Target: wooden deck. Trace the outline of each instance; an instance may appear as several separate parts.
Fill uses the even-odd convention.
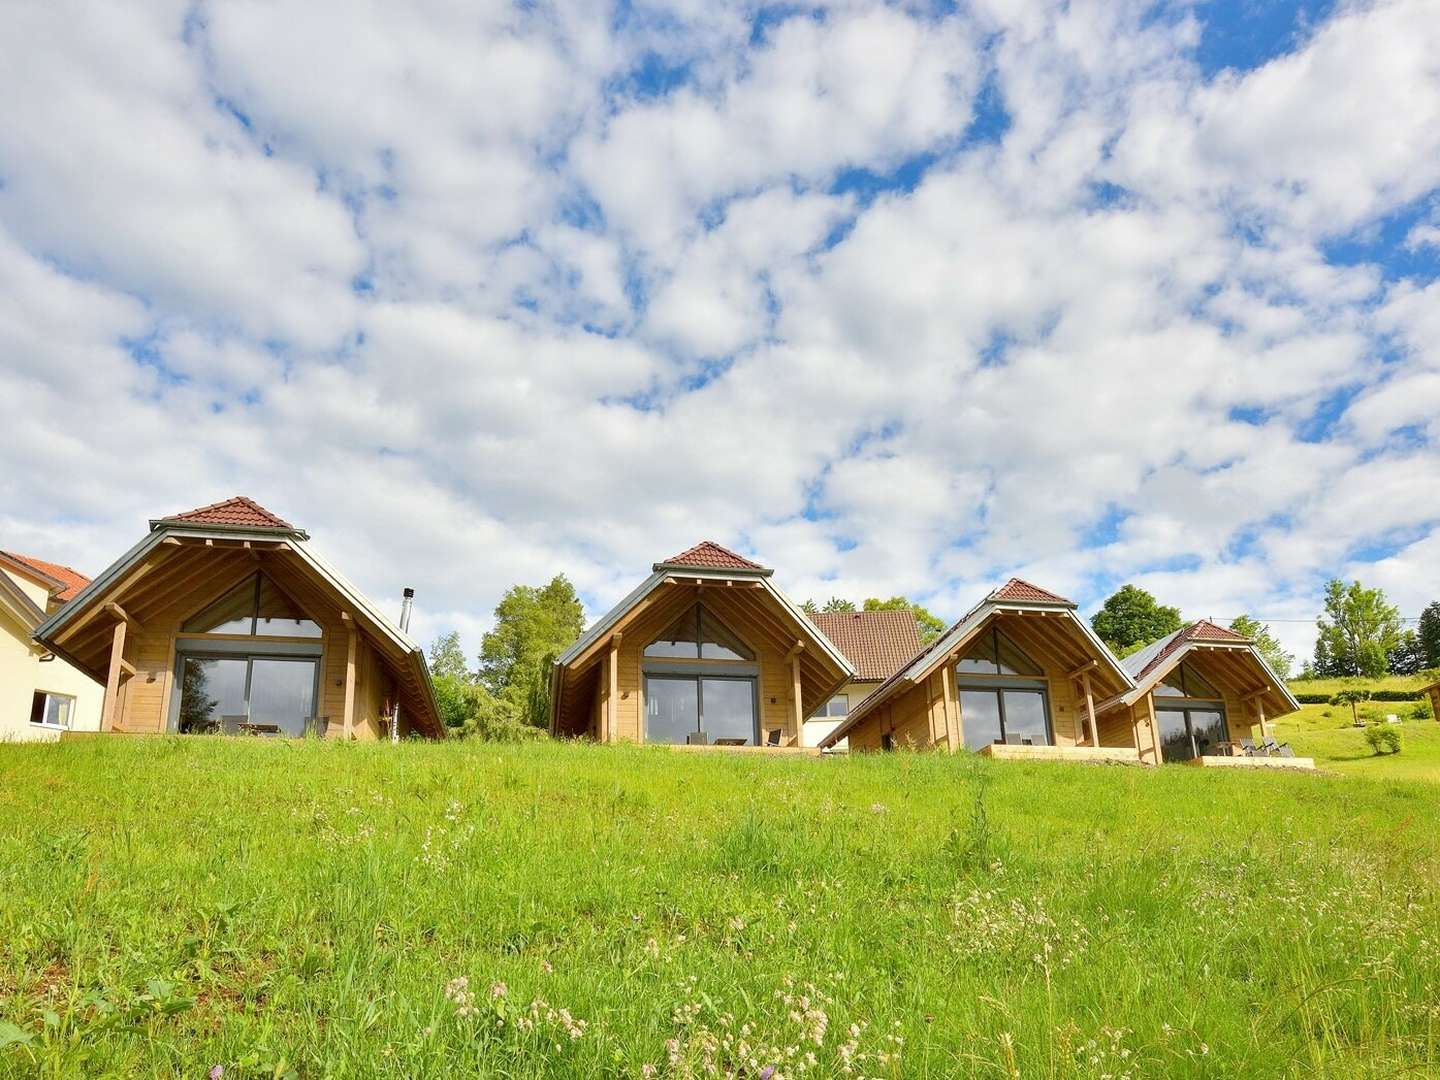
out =
[[[751,745],[735,746],[726,746],[710,744],[703,745],[652,743],[645,745],[656,745],[679,751],[748,754],[761,754],[818,757],[822,755],[822,751],[817,747]]]
[[[1284,769],[1306,771],[1312,771],[1316,768],[1314,758],[1302,757],[1285,758],[1281,757],[1219,756],[1203,756],[1189,760],[1187,764],[1198,767],[1211,767],[1245,769]]]
[[[980,749],[978,754],[998,760],[1038,760],[1140,765],[1141,761],[1137,750],[1132,747],[1069,747],[1038,745],[991,744]]]

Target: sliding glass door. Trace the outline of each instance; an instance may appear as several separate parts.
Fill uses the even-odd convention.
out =
[[[645,681],[646,742],[682,744],[703,738],[710,745],[722,740],[730,744],[755,745],[759,740],[755,695],[755,682],[753,678],[646,673]]]
[[[313,658],[294,657],[182,655],[180,663],[180,699],[177,729],[182,733],[264,734],[303,737],[314,715],[319,662]]]
[[[959,692],[961,722],[965,746],[972,751],[997,742],[1025,745],[1050,745],[1051,740],[1046,691],[1038,688],[961,686]]]
[[[1162,756],[1162,760],[1169,762],[1187,761],[1214,752],[1217,745],[1228,739],[1228,730],[1223,706],[1209,705],[1190,707],[1178,707],[1157,702],[1155,713]]]

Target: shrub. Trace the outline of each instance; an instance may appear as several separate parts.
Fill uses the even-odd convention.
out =
[[[1425,700],[1427,696],[1424,691],[1376,690],[1369,693],[1368,700],[1380,702],[1405,702]],[[1293,695],[1301,705],[1333,704],[1332,695],[1314,692],[1306,692]]]
[[[1391,726],[1374,726],[1366,729],[1364,735],[1365,741],[1376,755],[1388,753],[1399,753],[1401,748],[1401,741],[1400,732]]]
[[[1420,700],[1410,711],[1410,717],[1416,720],[1427,720],[1434,719],[1434,711],[1431,702],[1427,699]]]

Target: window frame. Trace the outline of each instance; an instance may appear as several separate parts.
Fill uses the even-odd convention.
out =
[[[647,665],[642,671],[642,692],[644,724],[642,731],[642,741],[648,743],[652,741],[649,736],[649,708],[652,697],[649,684],[651,679],[681,682],[693,682],[696,687],[696,710],[697,716],[695,733],[706,733],[708,745],[712,745],[705,727],[704,684],[706,680],[719,680],[750,683],[751,694],[752,726],[751,745],[758,746],[762,744],[758,673],[743,673],[713,669],[701,671],[678,670],[674,667],[651,667]],[[656,745],[683,745],[656,742]]]
[[[32,695],[31,717],[28,722],[32,726],[49,731],[64,731],[73,730],[74,716],[77,699],[76,695],[36,688]],[[42,718],[48,715],[50,699],[54,699],[66,702],[65,716],[67,720],[62,724],[53,724],[43,720],[37,721],[33,718],[35,714],[34,702],[36,697],[42,697],[45,703],[40,712]]]
[[[212,638],[218,640],[253,640],[271,642],[322,641],[327,633],[323,623],[317,619],[278,582],[262,569],[256,569],[245,578],[234,583],[181,621],[176,634],[183,636]],[[246,618],[249,623],[249,633],[237,633],[229,631],[213,631],[191,630],[186,627],[241,586],[248,583],[252,585],[249,614]],[[262,633],[260,629],[261,619],[261,599],[265,582],[304,615],[304,621],[315,628],[313,633]]]
[[[758,664],[759,652],[724,620],[701,600],[697,600],[679,616],[667,623],[657,636],[645,644],[641,650],[641,662],[723,664]],[[663,641],[672,641],[664,636],[684,616],[694,616],[694,655],[679,655],[672,653],[651,653],[649,649]],[[720,657],[708,657],[704,655],[705,641],[702,630],[707,618],[717,624],[748,652],[750,656]]]
[[[205,635],[192,633],[175,638],[175,661],[172,671],[172,685],[166,721],[166,732],[179,735],[185,663],[188,659],[233,660],[246,660],[244,698],[247,721],[250,713],[251,683],[254,660],[311,662],[315,671],[312,686],[312,714],[305,719],[306,732],[319,720],[323,700],[325,656],[322,642],[317,639],[286,641],[262,636],[253,638],[206,639]]]
[[[815,716],[816,719],[843,719],[848,717],[850,708],[849,701],[850,696],[848,692],[840,692],[832,696]],[[845,704],[845,711],[838,713],[831,711],[831,706],[838,700],[843,700]]]
[[[1056,746],[1053,712],[1050,700],[1050,680],[1042,677],[986,676],[951,668],[956,688],[956,701],[959,714],[961,741],[965,740],[965,717],[963,708],[960,704],[962,691],[977,693],[993,693],[997,699],[997,710],[1000,726],[1000,743],[1005,744],[1006,729],[1005,700],[1005,691],[1036,693],[1040,696],[1044,717],[1046,742],[1038,745]]]

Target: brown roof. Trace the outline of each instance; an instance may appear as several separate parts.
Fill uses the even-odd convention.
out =
[[[1073,605],[1072,601],[1017,577],[1012,577],[1009,581],[992,592],[988,599],[1002,601],[1025,602],[1056,603]]]
[[[675,566],[711,569],[766,570],[761,564],[745,558],[726,548],[710,540],[704,540],[691,548],[656,565],[655,569]]]
[[[294,526],[247,497],[236,496],[226,500],[160,519],[169,522],[293,530]]]
[[[906,609],[847,612],[817,612],[809,617],[855,668],[858,681],[884,681],[916,656],[922,645],[914,613]]]
[[[58,591],[52,593],[52,598],[63,602],[72,599],[82,589],[89,584],[91,579],[70,567],[9,551],[0,551],[1,555],[27,566],[43,577],[49,578],[60,587]]]
[[[1158,667],[1189,641],[1202,640],[1241,645],[1249,645],[1251,640],[1234,631],[1207,620],[1203,619],[1184,626],[1180,630],[1123,660],[1122,664],[1131,670],[1131,676],[1139,685]]]

